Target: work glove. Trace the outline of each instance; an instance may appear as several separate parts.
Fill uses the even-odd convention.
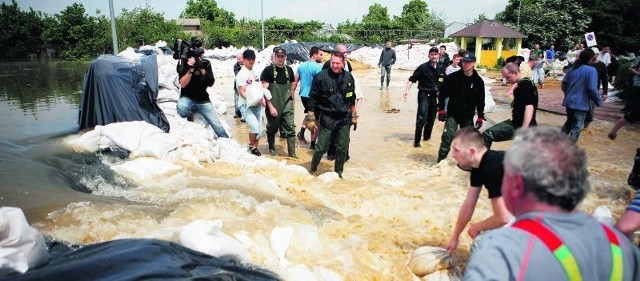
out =
[[[482,127],[484,120],[483,118],[479,117],[476,120],[475,124],[475,128],[478,129],[480,129]]]
[[[307,114],[305,117],[305,127],[309,130],[313,132],[317,127],[315,118],[312,114],[311,116]]]
[[[446,114],[445,110],[438,110],[438,120],[443,122],[446,121]]]
[[[351,123],[354,127],[354,132],[357,128],[358,122],[358,116],[356,115],[354,115],[351,120]]]

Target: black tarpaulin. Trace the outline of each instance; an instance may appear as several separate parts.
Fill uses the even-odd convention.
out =
[[[242,264],[231,258],[218,258],[201,253],[172,242],[152,239],[123,239],[84,246],[76,250],[66,248],[54,247],[57,252],[51,254],[51,259],[48,264],[38,268],[31,269],[25,273],[8,276],[2,280],[63,280],[67,281],[80,280],[230,280],[262,281],[281,280],[277,275],[267,270],[251,265]]]
[[[283,43],[278,45],[285,50],[287,54],[287,58],[288,62],[292,63],[296,61],[304,62],[310,59],[309,54],[310,49],[315,46],[321,49],[326,52],[333,52],[336,44],[332,43],[320,42],[301,42],[297,43]],[[367,46],[377,47],[379,45],[353,44],[344,44],[347,49],[347,52],[351,52],[361,48]]]
[[[117,122],[136,121],[145,121],[160,128],[165,132],[169,132],[170,127],[165,115],[156,103],[158,91],[158,75],[156,54],[142,57],[140,63],[135,63],[118,56],[108,55],[103,55],[94,60],[90,65],[89,70],[85,75],[83,85],[83,94],[79,114],[79,124],[80,130]]]

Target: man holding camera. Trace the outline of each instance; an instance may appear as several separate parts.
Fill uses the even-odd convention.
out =
[[[177,68],[179,76],[179,81],[181,88],[180,98],[177,103],[177,112],[181,117],[185,117],[191,121],[193,113],[198,112],[202,115],[218,137],[228,138],[229,136],[223,127],[215,107],[212,103],[206,90],[209,87],[213,86],[215,79],[213,75],[211,64],[208,60],[203,58],[204,50],[200,41],[196,39],[192,39],[190,46],[182,49],[180,59],[180,63]]]

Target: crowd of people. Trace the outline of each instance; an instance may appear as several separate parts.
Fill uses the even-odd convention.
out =
[[[544,88],[544,65],[557,58],[553,44],[545,52],[536,43],[527,61],[518,56],[507,58],[501,74],[510,86],[509,92],[513,97],[511,118],[483,130],[485,98],[484,82],[476,70],[476,56],[472,53],[461,50],[450,59],[444,46],[430,48],[426,62],[417,67],[407,80],[402,96],[406,100],[413,84],[417,83],[417,108],[413,147],[420,148],[422,142],[431,140],[435,118],[444,123],[437,162],[447,159],[449,152],[459,168],[470,172],[470,187],[460,209],[447,250],[451,253],[457,248],[460,237],[472,218],[482,187],[487,188],[493,212],[491,216],[469,227],[467,233],[472,238],[482,237],[475,247],[465,274],[467,280],[565,279],[570,280],[638,280],[640,276],[640,251],[628,238],[640,225],[640,194],[636,197],[615,227],[600,223],[592,217],[575,209],[590,191],[585,152],[577,144],[581,130],[593,120],[593,110],[606,98],[608,81],[607,71],[612,59],[608,46],[598,52],[580,45],[567,53],[570,66],[562,80],[563,104],[567,111],[566,121],[560,129],[537,124],[538,90]],[[275,155],[275,133],[286,139],[288,157],[296,157],[296,140],[306,144],[305,130],[310,132],[310,148],[314,150],[309,172],[314,175],[325,152],[335,163],[334,170],[342,179],[345,163],[349,158],[350,131],[357,128],[362,90],[357,87],[345,46],[338,43],[326,64],[322,64],[323,50],[313,46],[309,53],[310,60],[300,65],[296,72],[285,64],[287,52],[279,46],[273,49],[272,63],[259,74],[252,69],[256,56],[254,50],[246,50],[239,56],[234,88],[235,114],[249,125],[249,151],[259,157],[258,140],[263,128],[261,113],[266,110],[266,135],[271,156]],[[214,81],[210,63],[201,57],[190,57],[179,72],[181,91],[178,113],[189,119],[195,111],[201,112],[218,137],[228,137],[205,91]],[[627,112],[614,126],[608,136],[613,141],[622,125],[640,120],[640,62],[636,61],[629,70],[633,75],[633,95],[628,102]],[[380,55],[380,90],[389,87],[391,68],[397,59],[391,41],[387,41]],[[305,116],[301,129],[296,133],[294,118],[295,93],[298,85]],[[514,140],[507,152],[491,150],[492,142]],[[638,189],[640,180],[632,180],[628,182]],[[258,90],[249,90],[253,83],[262,87]],[[256,101],[248,102],[255,93],[260,96]],[[640,178],[640,163],[638,173],[633,178]]]

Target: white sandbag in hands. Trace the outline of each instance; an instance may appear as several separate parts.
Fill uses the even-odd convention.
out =
[[[411,255],[407,264],[407,266],[414,276],[413,280],[427,280],[431,281],[440,280],[444,281],[455,280],[461,280],[461,275],[456,267],[456,263],[454,258],[448,254],[446,248],[428,246],[424,246],[416,249]]]

